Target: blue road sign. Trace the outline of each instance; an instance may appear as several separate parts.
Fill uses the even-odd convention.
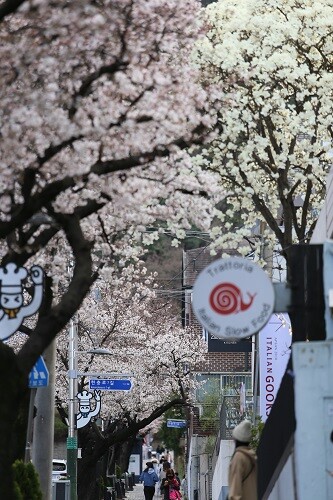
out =
[[[48,386],[49,380],[49,373],[42,356],[40,356],[35,365],[31,371],[29,375],[29,388],[33,388],[44,387]]]
[[[186,420],[182,420],[178,419],[178,420],[167,419],[167,427],[172,428],[183,428],[187,426]]]
[[[100,390],[121,391],[130,391],[132,388],[132,384],[131,380],[125,379],[89,379],[89,386],[90,390]]]

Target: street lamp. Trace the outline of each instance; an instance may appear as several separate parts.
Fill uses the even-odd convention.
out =
[[[82,351],[82,352],[91,354],[106,355],[113,355],[114,353],[108,349],[104,348],[96,348],[86,351]]]

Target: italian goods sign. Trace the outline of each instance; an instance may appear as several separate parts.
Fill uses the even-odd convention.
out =
[[[216,260],[208,266],[198,275],[193,288],[192,306],[198,321],[212,334],[222,339],[235,340],[248,337],[258,332],[268,321],[273,311],[274,305],[274,293],[272,284],[269,278],[262,268],[248,260],[236,257]]]

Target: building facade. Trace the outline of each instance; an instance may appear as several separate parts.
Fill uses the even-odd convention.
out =
[[[203,361],[191,369],[197,380],[202,383],[201,387],[197,390],[195,406],[192,411],[187,444],[187,471],[189,500],[214,500],[213,495],[212,461],[220,429],[219,415],[223,399],[229,403],[228,414],[231,418],[230,425],[236,425],[244,415],[240,413],[241,397],[244,389],[243,413],[252,410],[253,393],[252,395],[254,367],[253,351],[254,345],[251,337],[237,342],[223,340],[210,335],[200,324],[196,318],[191,307],[192,289],[197,276],[204,268],[220,256],[211,256],[208,249],[204,247],[183,252],[182,275],[183,298],[182,319],[184,327],[191,327],[206,340],[208,351]],[[215,423],[213,416],[215,411]]]

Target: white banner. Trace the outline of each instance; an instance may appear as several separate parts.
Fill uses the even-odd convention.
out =
[[[134,474],[138,476],[141,474],[140,465],[140,455],[138,454],[132,454],[129,459],[128,472],[130,473],[134,472]]]
[[[287,314],[275,313],[271,317],[267,325],[259,332],[259,362],[260,384],[260,413],[263,422],[265,422],[271,410],[273,404],[288,362],[290,354],[291,338],[291,329],[289,316]]]

